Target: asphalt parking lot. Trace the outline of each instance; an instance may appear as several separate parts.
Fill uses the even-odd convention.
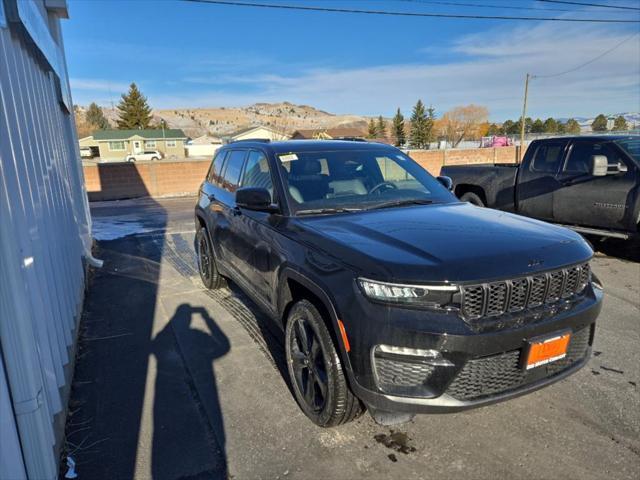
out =
[[[599,243],[593,269],[605,284],[606,296],[597,331],[593,358],[584,369],[558,384],[511,401],[458,414],[419,416],[409,423],[392,428],[379,426],[366,414],[350,424],[327,430],[315,426],[301,413],[290,391],[283,368],[283,349],[280,333],[235,286],[211,293],[202,288],[194,263],[193,198],[93,203],[94,232],[99,239],[96,255],[106,261],[103,268],[94,272],[85,305],[67,428],[66,452],[75,458],[80,479],[117,478],[232,478],[237,479],[334,478],[419,478],[640,478],[640,267],[636,248],[620,243]]]

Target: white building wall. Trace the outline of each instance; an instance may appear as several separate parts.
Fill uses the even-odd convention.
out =
[[[71,373],[77,327],[82,305],[85,281],[84,257],[90,257],[90,220],[69,93],[59,16],[66,15],[66,2],[58,0],[4,0],[6,23],[0,18],[0,346],[11,404],[7,406],[0,379],[0,399],[2,412],[12,411],[23,454],[13,457],[14,465],[2,465],[7,471],[20,472],[22,462],[29,478],[58,478],[58,450],[63,437],[62,427]],[[11,442],[11,429],[0,431],[0,443]]]

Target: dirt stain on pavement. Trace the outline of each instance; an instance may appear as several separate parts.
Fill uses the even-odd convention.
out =
[[[378,434],[374,436],[375,441],[399,453],[408,454],[416,451],[416,448],[410,445],[411,440],[406,433],[398,432],[391,430],[389,435],[385,434]],[[394,461],[390,455],[389,458]]]

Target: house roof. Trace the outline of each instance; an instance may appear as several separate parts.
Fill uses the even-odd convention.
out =
[[[337,128],[319,129],[304,129],[296,130],[293,135],[294,138],[299,138],[312,139],[321,134],[325,134],[332,138],[349,137],[363,137],[367,134],[363,130],[352,127],[335,127]]]
[[[256,125],[249,127],[238,130],[225,135],[225,137],[230,138],[234,138],[241,135],[248,133],[255,130],[264,129],[268,130],[279,135],[284,135],[283,133],[275,129],[268,126],[260,125]]]
[[[146,139],[154,139],[159,140],[164,138],[167,139],[186,139],[187,137],[181,129],[164,129],[164,134],[162,129],[134,129],[130,130],[103,130],[97,131],[93,134],[94,140],[110,141],[113,140],[125,140],[137,136]]]

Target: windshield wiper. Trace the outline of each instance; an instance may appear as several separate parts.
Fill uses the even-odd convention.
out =
[[[343,213],[361,211],[363,208],[349,207],[337,207],[333,208],[325,208],[311,209],[299,210],[295,213],[298,215],[327,214],[334,213]]]
[[[368,209],[375,209],[390,208],[399,206],[410,205],[427,205],[432,204],[435,202],[429,199],[404,199],[400,200],[396,200],[382,203],[374,205]]]

